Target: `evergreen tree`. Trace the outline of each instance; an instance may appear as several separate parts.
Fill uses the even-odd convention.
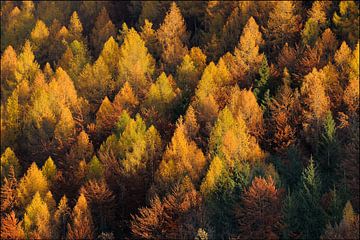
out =
[[[254,93],[257,98],[258,102],[260,102],[265,99],[264,98],[265,92],[268,90],[269,86],[270,71],[268,65],[266,56],[264,56],[261,66],[259,69],[259,76],[260,78],[255,81],[254,88]]]

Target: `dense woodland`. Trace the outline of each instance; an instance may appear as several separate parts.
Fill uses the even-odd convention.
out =
[[[1,1],[1,238],[22,239],[223,239],[359,239],[359,2],[351,1],[244,1],[238,2],[206,1],[136,1],[132,2],[88,1]]]

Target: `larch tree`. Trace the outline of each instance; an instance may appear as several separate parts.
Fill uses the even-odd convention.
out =
[[[22,222],[17,219],[14,211],[13,210],[10,214],[6,214],[6,216],[2,217],[1,218],[1,226],[0,237],[3,239],[21,239],[25,238],[25,235],[21,225],[22,225]]]
[[[49,189],[48,184],[46,177],[42,174],[41,170],[37,167],[36,163],[34,161],[28,169],[25,175],[21,178],[17,189],[20,202],[21,206],[27,206],[31,201],[31,200],[35,194],[35,193],[39,192],[40,196],[43,197],[45,196]]]
[[[236,81],[244,82],[243,85],[248,87],[253,76],[257,73],[263,59],[264,55],[259,53],[259,49],[264,43],[261,32],[259,31],[259,27],[254,19],[255,18],[250,17],[244,28],[242,33],[238,44],[234,51],[234,59],[236,64],[236,68],[232,70],[232,75],[238,80]]]
[[[343,39],[346,38],[353,47],[358,41],[359,37],[359,30],[356,26],[360,25],[359,24],[359,6],[357,2],[351,1],[341,1],[343,2],[339,2],[339,13],[335,12],[333,17],[333,21],[339,34],[341,35]]]
[[[119,52],[119,47],[117,43],[114,38],[114,37],[111,36],[104,44],[101,52],[100,55],[103,59],[107,66],[110,72],[113,79],[117,79],[116,78],[118,74]]]
[[[48,207],[41,197],[39,192],[36,192],[30,204],[26,208],[24,216],[24,229],[27,237],[32,238],[51,238],[50,213]]]
[[[53,237],[57,238],[64,239],[66,238],[67,228],[67,224],[68,224],[70,220],[71,210],[68,206],[68,201],[65,195],[60,199],[60,201],[56,210],[54,214],[54,222],[55,224],[53,233]]]
[[[72,41],[75,40],[79,41],[83,40],[82,31],[83,33],[83,27],[78,15],[79,14],[75,11],[74,11],[71,16],[68,28]]]
[[[33,51],[34,51],[38,61],[40,62],[40,64],[47,60],[48,41],[49,35],[50,34],[48,29],[44,22],[40,20],[38,20],[35,26],[30,35],[30,39],[33,45]]]
[[[104,176],[104,169],[103,165],[95,155],[94,156],[89,163],[87,167],[87,179],[92,180],[92,179],[97,180],[99,180],[103,178]]]
[[[144,24],[141,28],[141,32],[140,34],[141,38],[145,41],[145,44],[151,54],[155,59],[159,59],[160,55],[160,51],[161,47],[158,39],[157,38],[156,32],[153,28],[153,23],[151,22],[147,19],[145,19]]]
[[[14,208],[19,204],[18,199],[17,190],[18,182],[15,175],[14,168],[10,165],[9,173],[8,177],[5,177],[2,181],[1,190],[0,188],[1,193],[0,198],[1,203],[0,208],[2,213],[9,213],[14,210]]]
[[[56,125],[54,131],[54,136],[57,141],[58,141],[60,146],[66,145],[74,138],[75,132],[75,122],[72,115],[71,111],[66,107],[65,107],[61,109],[61,114],[59,120]]]
[[[43,165],[41,170],[43,175],[47,178],[49,184],[52,184],[54,181],[57,174],[57,168],[54,162],[50,156],[46,161],[44,165]]]
[[[17,81],[15,75],[17,67],[17,55],[15,51],[11,45],[9,45],[2,54],[1,59],[1,101],[4,102],[11,93],[16,86],[18,82]]]
[[[152,75],[154,71],[154,60],[150,54],[149,54],[144,42],[136,31],[135,29],[131,28],[125,35],[124,43],[120,46],[120,53],[118,65],[118,72],[119,70],[118,81],[120,85],[127,81],[138,95],[143,97],[150,84]]]
[[[169,145],[163,155],[163,157],[156,175],[156,185],[160,190],[161,192],[168,189],[172,186],[180,179],[184,178],[186,175],[190,177],[194,184],[198,183],[200,179],[203,174],[204,168],[207,164],[206,159],[202,151],[197,146],[195,142],[189,139],[187,135],[185,127],[183,122],[182,117],[178,120],[177,127]]]
[[[276,239],[280,237],[282,226],[281,227],[282,217],[281,209],[282,201],[282,191],[276,188],[273,179],[270,177],[266,179],[255,177],[250,187],[243,195],[241,199],[242,206],[237,209],[237,214],[240,233],[239,237],[246,239],[252,239],[256,238],[263,239],[265,238],[270,239]]]
[[[110,37],[115,37],[116,33],[116,30],[114,25],[110,19],[106,9],[107,8],[103,7],[100,12],[97,18],[96,19],[94,28],[92,29],[91,38],[92,47],[94,48],[95,52],[95,56],[97,56],[100,52],[101,51],[104,44]]]
[[[188,39],[188,34],[186,30],[185,22],[181,13],[175,2],[173,2],[170,8],[165,17],[163,22],[160,27],[157,31],[157,37],[160,43],[162,49],[161,58],[162,61],[165,66],[165,70],[169,73],[175,73],[176,66],[180,64],[183,57],[188,51],[186,46]]]
[[[96,126],[97,132],[101,135],[108,135],[111,131],[119,116],[116,115],[115,112],[114,108],[107,96],[105,96],[96,114]]]
[[[28,40],[27,40],[24,45],[22,49],[22,52],[19,54],[15,76],[15,77],[18,83],[19,82],[23,80],[33,81],[36,75],[36,72],[39,71],[39,64],[36,62],[34,53],[33,53],[30,41]]]
[[[93,238],[94,234],[93,223],[92,216],[88,206],[87,200],[83,194],[80,194],[80,195],[74,208],[71,217],[71,224],[68,223],[68,229],[67,238],[72,240],[79,239],[89,239]]]
[[[133,114],[136,112],[136,109],[139,104],[139,103],[138,99],[133,90],[128,82],[125,82],[125,83],[121,89],[116,95],[114,99],[113,104],[115,111],[120,114],[122,110],[126,110],[128,113]]]
[[[250,134],[260,140],[262,136],[263,132],[263,112],[261,108],[257,102],[255,96],[251,90],[247,90],[245,89],[241,90],[237,87],[234,87],[232,90],[228,107],[232,113],[235,118],[242,117],[245,122],[247,127]]]
[[[11,166],[13,167],[13,172],[14,170],[15,177],[19,176],[19,175],[21,171],[21,166],[19,161],[12,149],[9,147],[7,148],[6,148],[4,152],[1,156],[1,179],[2,179],[9,176],[9,174]]]
[[[269,14],[269,19],[266,26],[265,33],[266,38],[266,42],[269,46],[273,46],[273,48],[277,46],[283,46],[283,44],[287,42],[292,46],[301,29],[300,19],[300,15],[295,15],[294,8],[294,2],[290,1],[277,1],[273,9]]]

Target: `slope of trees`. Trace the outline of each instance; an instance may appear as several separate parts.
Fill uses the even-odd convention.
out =
[[[353,1],[134,1],[120,2],[112,1],[1,1],[1,119],[1,167],[0,171],[1,239],[297,239],[359,239],[359,1]]]

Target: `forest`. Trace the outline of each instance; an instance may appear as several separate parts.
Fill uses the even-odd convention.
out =
[[[65,1],[1,1],[1,214],[0,239],[194,239],[199,240],[232,239],[359,239],[360,190],[359,181],[359,1]]]

